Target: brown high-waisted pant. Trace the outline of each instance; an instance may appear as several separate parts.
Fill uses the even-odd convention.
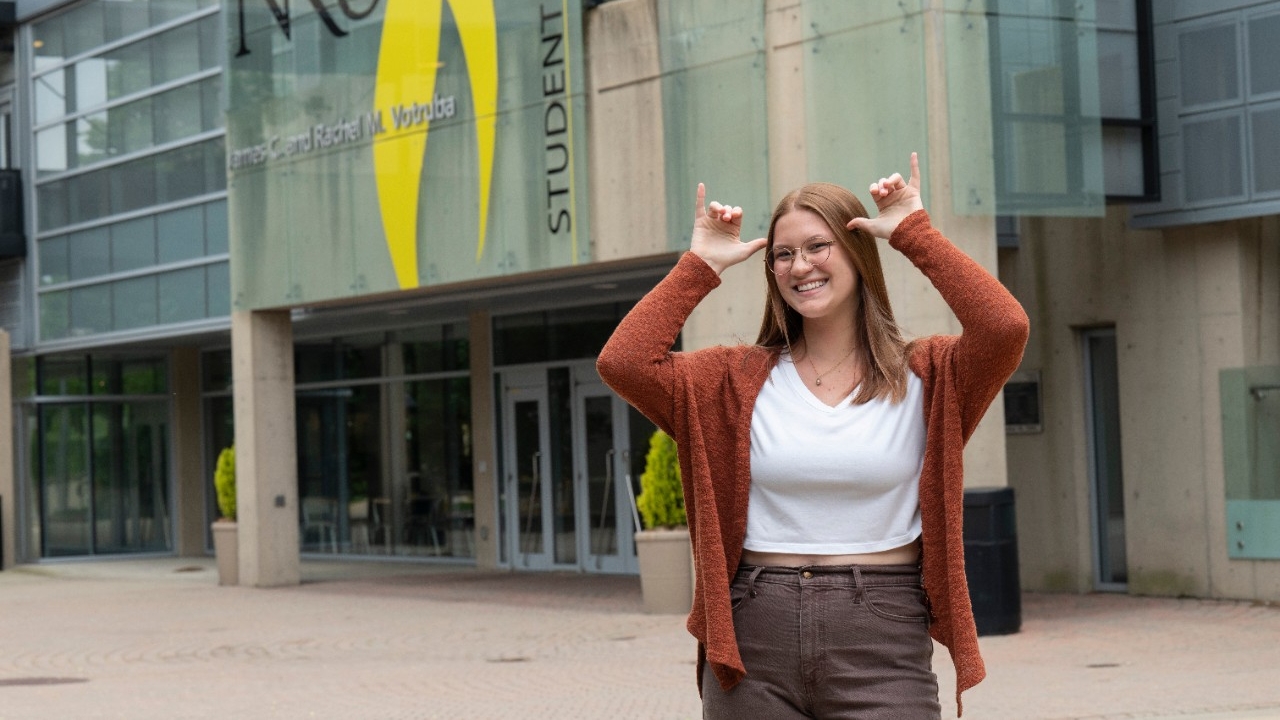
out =
[[[724,692],[708,666],[702,668],[703,717],[710,720],[756,718],[843,718],[861,720],[939,720],[941,712],[936,678],[931,667],[933,648],[928,632],[928,613],[918,567],[903,565],[864,565],[835,567],[815,566],[797,568],[740,566],[730,588],[738,647],[748,675],[730,691]]]

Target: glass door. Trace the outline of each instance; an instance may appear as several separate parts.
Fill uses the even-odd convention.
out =
[[[509,557],[517,568],[548,569],[553,565],[552,549],[554,542],[550,473],[551,447],[547,382],[543,372],[504,373],[503,394],[505,453],[504,463],[507,504],[505,509]]]
[[[1127,586],[1127,573],[1124,494],[1121,449],[1117,349],[1115,328],[1105,328],[1084,332],[1086,400],[1090,462],[1093,528],[1095,544],[1095,589],[1123,591]]]
[[[514,567],[533,569],[581,569],[589,572],[632,573],[637,571],[633,537],[638,521],[633,502],[653,425],[601,383],[591,362],[506,372],[501,375],[504,461],[504,546]]]
[[[626,483],[628,453],[625,434],[625,404],[597,380],[588,384],[576,385],[575,414],[576,485],[580,499],[578,519],[579,549],[587,570],[602,572],[634,572],[632,505]]]
[[[575,443],[578,492],[580,497],[578,519],[584,570],[599,572],[638,573],[633,536],[640,523],[635,503],[653,424],[610,390],[599,379],[592,365],[578,369],[575,381]]]

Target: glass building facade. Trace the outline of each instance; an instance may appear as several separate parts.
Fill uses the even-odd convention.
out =
[[[38,341],[43,344],[223,317],[229,312],[226,195],[221,87],[222,29],[217,0],[122,2],[96,0],[29,25],[31,122],[34,171],[27,175],[34,187]]]
[[[466,323],[451,323],[409,330],[369,333],[322,340],[300,340],[295,349],[297,440],[301,546],[303,552],[405,557],[471,558],[475,551],[470,541],[474,518],[468,330]],[[230,350],[220,349],[204,353],[202,382],[209,458],[233,441]],[[209,503],[210,521],[216,509]]]

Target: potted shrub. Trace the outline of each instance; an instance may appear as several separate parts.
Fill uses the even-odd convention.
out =
[[[236,522],[236,478],[234,446],[228,446],[221,451],[217,459],[214,476],[215,494],[220,517],[212,525],[215,555],[220,585],[238,585],[238,526]]]
[[[691,607],[693,590],[691,549],[676,444],[665,432],[658,430],[651,436],[645,469],[640,479],[641,492],[635,501],[645,527],[635,535],[641,582],[644,612],[652,613],[688,613]]]

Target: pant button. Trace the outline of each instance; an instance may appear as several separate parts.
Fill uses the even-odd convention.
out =
[[[813,576],[812,572],[808,571],[803,571],[801,576],[805,579],[811,579]]]

